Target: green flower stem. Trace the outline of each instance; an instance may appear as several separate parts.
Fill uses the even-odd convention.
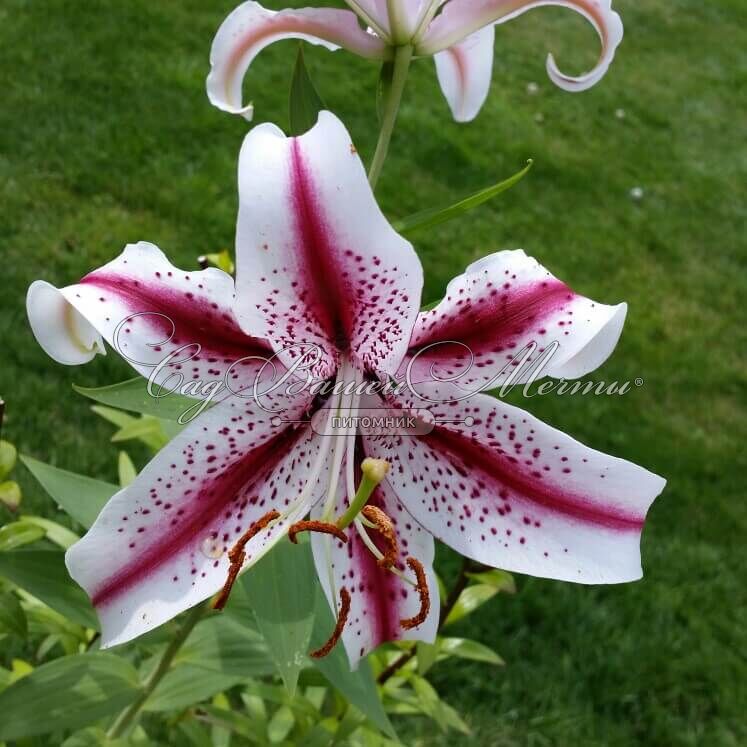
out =
[[[121,712],[107,733],[107,737],[113,740],[122,736],[137,717],[148,699],[170,668],[177,653],[196,625],[210,608],[209,601],[195,607],[189,612],[182,625],[163,654],[156,667],[144,683],[141,695],[129,706]]]
[[[378,181],[387,155],[392,134],[398,113],[414,49],[409,45],[395,47],[394,54],[392,79],[390,88],[385,102],[380,131],[376,149],[370,168],[368,179],[373,190]]]

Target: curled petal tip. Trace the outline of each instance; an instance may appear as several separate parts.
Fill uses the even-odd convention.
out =
[[[383,41],[366,33],[360,26],[354,12],[331,8],[307,8],[272,11],[251,0],[237,7],[224,21],[215,36],[210,55],[211,70],[206,84],[209,101],[219,109],[252,120],[253,106],[242,104],[242,85],[245,73],[257,54],[273,42],[292,38],[323,46],[332,51],[342,47],[368,58],[383,58],[386,52]]]
[[[570,76],[561,72],[556,63],[552,53],[547,54],[546,67],[548,76],[555,85],[568,92],[581,92],[594,86],[606,73],[614,58],[615,52],[623,38],[623,26],[619,15],[611,9],[610,2],[604,4],[590,3],[591,12],[583,9],[586,3],[580,3],[578,8],[570,4],[589,20],[596,29],[602,43],[602,51],[596,66],[589,72],[580,76]]]
[[[45,281],[38,280],[31,284],[27,293],[27,313],[33,333],[38,342],[48,355],[56,361],[65,365],[77,365],[88,362],[94,358],[96,354],[106,354],[103,339],[97,331],[65,296],[66,290],[61,290]]]

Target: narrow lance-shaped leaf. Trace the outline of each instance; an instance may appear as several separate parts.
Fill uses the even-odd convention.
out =
[[[86,594],[70,577],[65,566],[64,553],[59,551],[25,550],[0,553],[0,575],[71,620],[88,628],[98,629],[97,618]]]
[[[494,651],[483,644],[472,640],[460,638],[448,638],[444,637],[439,640],[439,652],[446,656],[454,656],[466,659],[500,666],[505,664],[502,658]]]
[[[162,396],[154,397],[149,394],[147,387],[147,381],[141,377],[137,377],[115,384],[97,388],[92,388],[72,385],[76,392],[105,405],[169,420],[177,420],[181,415],[195,406],[199,401],[180,394],[161,392]]]
[[[443,625],[449,625],[469,615],[479,607],[497,594],[499,590],[496,587],[485,584],[477,584],[469,586],[463,590],[454,606],[445,621]]]
[[[393,225],[397,231],[406,235],[420,229],[429,228],[457,217],[500,194],[516,184],[527,174],[533,163],[530,158],[525,167],[510,177],[498,183],[479,191],[468,197],[446,208],[439,208],[427,209],[397,221]]]
[[[201,667],[186,665],[182,665],[168,672],[161,681],[152,695],[145,704],[144,709],[149,712],[162,712],[180,710],[208,700],[217,693],[229,689],[245,679],[245,675],[237,674],[228,674],[208,670]]]
[[[21,460],[57,504],[69,515],[87,529],[91,526],[107,501],[119,490],[117,486],[54,467],[27,456],[21,456]]]
[[[46,538],[66,551],[73,544],[78,541],[79,536],[67,528],[55,522],[45,518],[36,516],[23,516],[23,521],[39,528],[43,531]]]
[[[25,613],[18,599],[15,594],[8,592],[0,595],[0,633],[9,633],[24,639],[28,632],[28,625]]]
[[[129,455],[124,451],[120,451],[118,459],[118,474],[119,482],[122,487],[125,487],[133,482],[137,475],[137,471]]]
[[[0,553],[6,553],[10,551],[37,541],[45,536],[45,530],[33,524],[33,523],[21,520],[0,527]]]
[[[290,131],[291,135],[301,135],[313,127],[317,120],[318,113],[325,108],[324,104],[315,87],[309,75],[305,62],[302,45],[299,44],[298,52],[291,84],[289,105]]]
[[[3,715],[0,725],[0,740],[15,740],[48,732],[79,728],[91,724],[124,708],[137,697],[139,690],[138,676],[131,664],[123,658],[102,652],[96,652],[65,657],[42,666],[0,693],[0,711]]]
[[[317,583],[307,541],[297,547],[284,540],[246,573],[246,586],[259,630],[267,642],[268,648],[289,693],[294,694],[300,669],[305,665],[314,621],[314,588]]]

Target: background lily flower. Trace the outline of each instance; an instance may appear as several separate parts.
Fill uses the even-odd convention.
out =
[[[594,85],[606,72],[622,39],[623,29],[619,15],[611,9],[611,0],[391,0],[346,0],[352,11],[328,8],[287,9],[275,12],[251,0],[237,7],[224,21],[217,33],[211,51],[211,71],[206,83],[211,102],[219,108],[251,119],[254,107],[242,103],[242,82],[247,69],[257,54],[266,46],[281,39],[297,38],[335,50],[341,47],[367,58],[384,60],[392,57],[395,46],[410,45],[415,56],[434,56],[439,82],[456,121],[467,122],[477,115],[488,94],[492,74],[494,27],[538,6],[555,5],[569,8],[581,14],[593,25],[601,40],[602,50],[596,66],[587,74],[576,77],[562,74],[550,53],[547,59],[547,72],[553,83],[568,91],[582,91]],[[368,30],[361,28],[358,18],[367,26]]]
[[[434,535],[469,557],[507,569],[585,583],[623,582],[640,577],[639,538],[648,507],[665,482],[643,468],[590,449],[520,410],[481,394],[468,398],[451,385],[423,384],[438,404],[432,408],[433,430],[425,435],[374,436],[348,424],[331,435],[308,422],[314,414],[354,416],[362,407],[414,411],[422,407],[415,393],[381,396],[334,390],[325,402],[309,393],[227,398],[192,422],[125,488],[110,500],[89,533],[66,554],[69,572],[90,594],[102,622],[102,644],[109,646],[129,640],[225,588],[232,571],[251,566],[285,534],[311,528],[314,560],[352,666],[381,642],[406,638],[434,640],[440,609],[432,566]],[[259,125],[247,135],[240,155],[236,296],[229,291],[227,275],[211,270],[189,276],[167,267],[162,254],[149,244],[129,248],[118,260],[63,291],[35,283],[29,291],[29,314],[39,342],[61,362],[81,362],[59,351],[89,346],[97,331],[109,339],[116,315],[153,307],[179,315],[179,338],[205,337],[201,315],[185,309],[186,284],[197,283],[209,307],[219,288],[223,293],[221,353],[273,350],[290,369],[309,348],[322,351],[312,370],[315,380],[345,385],[388,379],[430,341],[466,340],[487,368],[472,383],[513,359],[521,342],[559,340],[556,375],[582,375],[601,363],[615,347],[626,307],[600,305],[575,293],[522,252],[501,252],[473,265],[450,284],[444,301],[431,311],[419,312],[423,270],[411,245],[394,231],[379,209],[344,125],[325,111],[302,137],[288,138],[274,125]],[[131,327],[132,346],[144,351],[154,331],[145,326]],[[435,363],[449,370],[460,363],[447,344]],[[391,466],[371,479],[369,458]]]

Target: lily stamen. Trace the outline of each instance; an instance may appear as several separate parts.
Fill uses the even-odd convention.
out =
[[[297,544],[297,540],[296,535],[301,532],[308,531],[313,531],[333,535],[342,542],[347,542],[348,539],[344,531],[332,523],[315,520],[305,520],[294,523],[288,530],[288,538],[292,543]]]
[[[400,624],[403,629],[412,629],[422,624],[427,618],[430,608],[430,598],[425,571],[423,565],[416,559],[410,556],[406,559],[406,563],[415,574],[417,579],[417,588],[420,598],[420,611],[413,617],[400,620]]]
[[[277,510],[271,510],[251,525],[228,553],[230,564],[226,581],[220,593],[213,603],[213,609],[220,610],[224,608],[230,596],[233,586],[246,559],[245,548],[249,541],[272,522],[281,517]]]
[[[330,637],[324,645],[315,651],[310,652],[309,656],[313,658],[321,658],[327,656],[331,651],[339,640],[347,620],[350,609],[351,599],[350,595],[346,588],[342,587],[340,590],[340,597],[341,605],[338,614],[336,625]]]
[[[386,547],[381,557],[377,561],[380,567],[387,569],[392,567],[396,563],[398,550],[396,534],[392,520],[386,513],[376,506],[370,505],[366,505],[361,512],[362,516],[372,523],[374,527],[382,537],[386,543]]]
[[[363,522],[370,523],[364,517],[360,516],[355,519],[354,524],[360,538],[366,547],[379,562],[384,558],[384,554],[380,551],[368,534]],[[411,579],[395,565],[385,568],[406,583],[414,588],[418,585],[416,580]]]

